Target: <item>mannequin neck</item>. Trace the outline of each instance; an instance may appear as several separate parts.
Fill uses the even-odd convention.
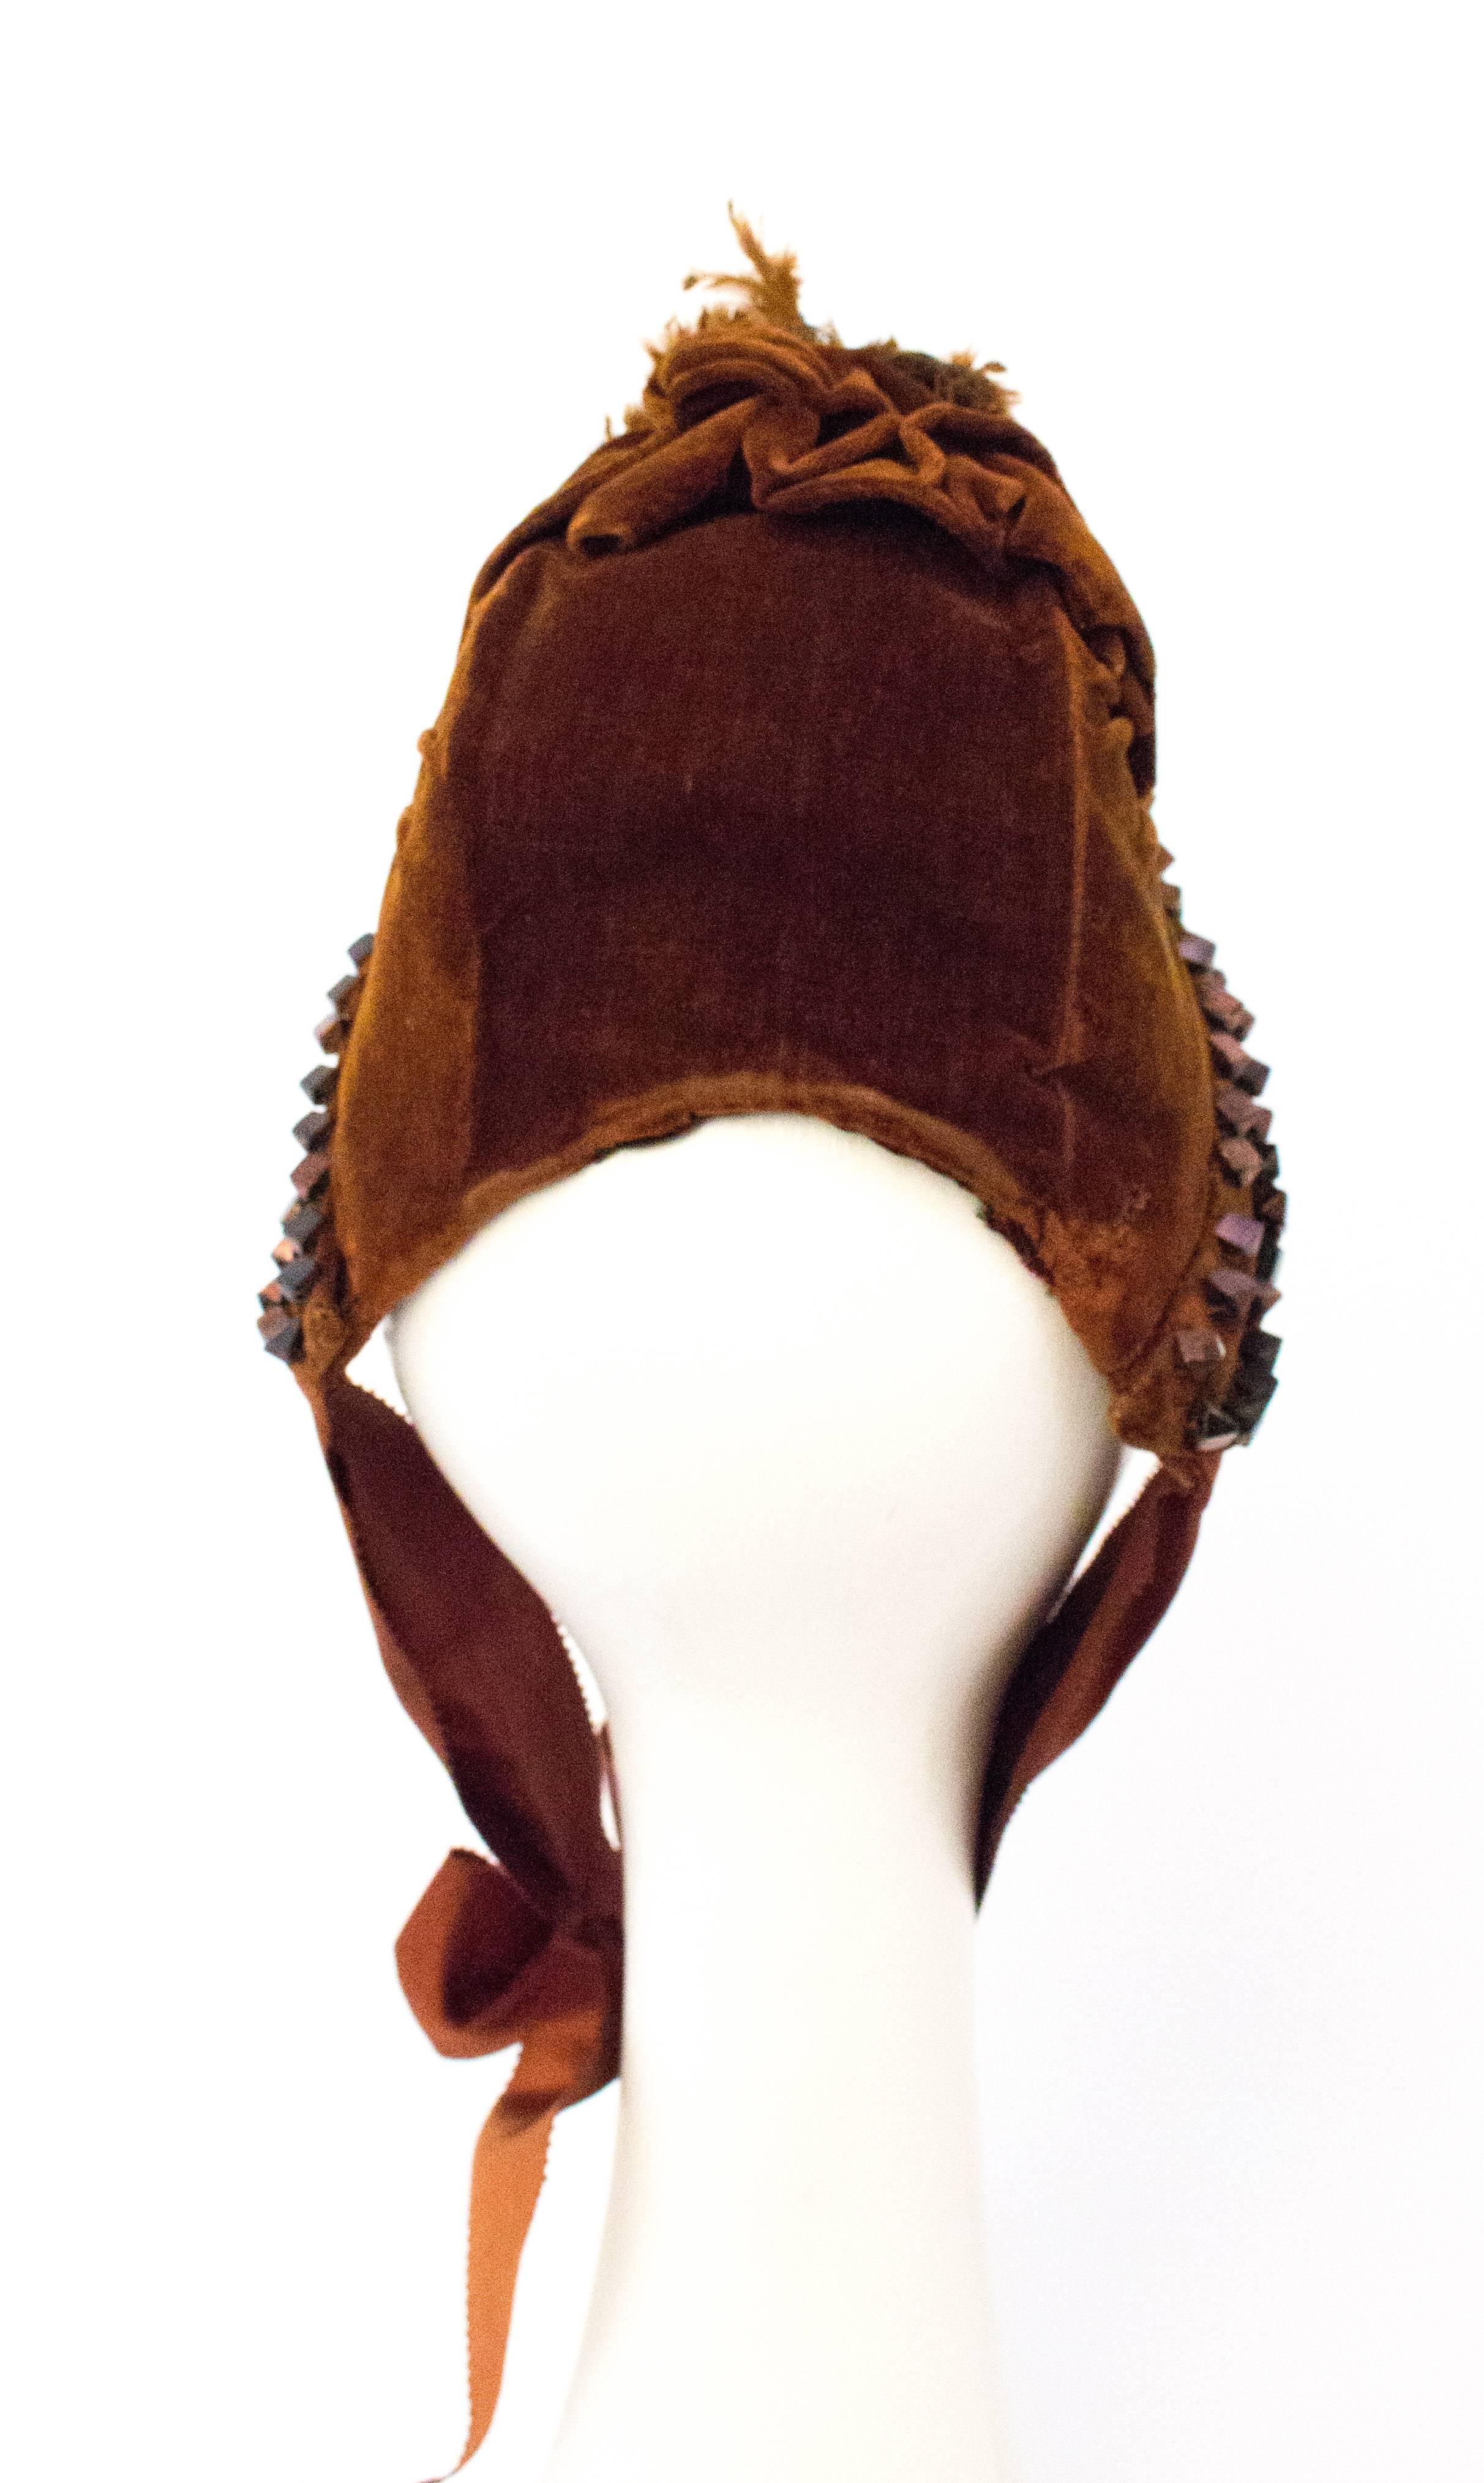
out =
[[[835,1712],[806,1695],[758,1703],[698,1701],[637,1715],[622,1699],[610,1720],[624,1820],[625,2024],[614,2184],[592,2320],[548,2483],[704,2474],[708,2483],[812,2483],[837,2473],[857,2483],[898,2483],[910,2471],[945,2483],[995,2483],[1004,2476],[979,2197],[971,2009],[974,1911],[969,1866],[972,1770],[945,1771],[934,1733],[904,1734],[887,1708]],[[770,1677],[809,1679],[807,1648],[771,1649]]]

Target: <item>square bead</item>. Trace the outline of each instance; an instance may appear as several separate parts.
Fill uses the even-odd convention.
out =
[[[1247,1139],[1232,1137],[1222,1142],[1217,1151],[1221,1161],[1233,1179],[1244,1184],[1251,1184],[1261,1171],[1262,1160],[1258,1150]]]
[[[287,1300],[295,1304],[302,1302],[319,1279],[320,1270],[312,1259],[302,1256],[283,1268],[280,1282],[281,1292]]]
[[[338,1079],[338,1068],[327,1062],[318,1064],[300,1081],[302,1089],[315,1107],[327,1106],[334,1094]]]
[[[1235,1213],[1223,1215],[1214,1228],[1216,1240],[1246,1258],[1259,1253],[1268,1229],[1256,1218]]]
[[[1240,1442],[1242,1432],[1226,1408],[1208,1407],[1203,1409],[1197,1420],[1194,1430],[1194,1447],[1204,1453],[1218,1453]]]
[[[1258,1279],[1247,1271],[1225,1266],[1212,1268],[1206,1280],[1206,1294],[1214,1314],[1230,1322],[1243,1316],[1261,1292]]]
[[[285,1361],[293,1361],[302,1347],[303,1330],[302,1322],[284,1310],[276,1308],[264,1313],[257,1323],[265,1350]]]
[[[307,1199],[319,1189],[328,1178],[330,1167],[330,1156],[322,1151],[305,1156],[291,1173],[291,1180],[296,1190],[301,1198]]]
[[[1268,1065],[1250,1056],[1232,1035],[1217,1030],[1209,1036],[1211,1051],[1226,1079],[1252,1096],[1259,1095],[1269,1076]]]

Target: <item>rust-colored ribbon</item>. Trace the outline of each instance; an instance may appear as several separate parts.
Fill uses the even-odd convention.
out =
[[[436,2047],[448,2057],[469,2057],[522,2042],[517,2071],[487,2119],[476,2145],[471,2178],[467,2260],[468,2431],[453,2475],[467,2463],[488,2434],[499,2395],[519,2262],[545,2172],[551,2131],[558,2112],[600,2086],[611,2072],[609,1976],[601,1954],[560,1933],[547,1933],[500,1866],[460,1848],[449,1856],[396,1943],[399,1973],[410,2004]]]

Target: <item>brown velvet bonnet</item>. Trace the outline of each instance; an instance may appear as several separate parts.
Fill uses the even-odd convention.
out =
[[[978,1889],[1022,1790],[1092,1720],[1177,1589],[1224,1450],[1249,1438],[1273,1390],[1277,1340],[1263,1329],[1285,1210],[1246,1012],[1181,913],[1153,827],[1153,654],[1137,610],[1040,443],[1015,421],[992,365],[839,338],[802,320],[792,256],[770,257],[733,216],[755,276],[687,279],[741,287],[746,305],[667,329],[639,406],[492,553],[472,587],[453,679],[402,821],[376,935],[355,942],[326,1022],[260,1331],[308,1397],[394,1688],[440,1757],[490,1856],[451,1854],[397,1943],[403,1988],[434,2043],[454,2056],[523,2047],[476,2150],[469,2266],[471,2455],[494,2412],[517,2266],[556,2113],[616,2074],[623,1976],[621,1866],[601,1823],[607,1758],[550,1613],[463,1507],[408,1423],[345,1375],[378,1323],[506,1205],[611,1151],[721,1114],[797,1109],[865,1135],[956,1179],[1047,1285],[1109,1386],[1113,1426],[1161,1464],[1020,1658],[1000,1711],[982,1793]]]

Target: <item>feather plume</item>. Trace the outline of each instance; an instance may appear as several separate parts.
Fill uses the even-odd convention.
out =
[[[688,338],[736,326],[771,329],[840,355],[849,353],[834,325],[807,322],[800,307],[800,284],[796,254],[790,251],[768,253],[754,226],[728,201],[729,218],[753,273],[692,271],[683,278],[683,290],[700,285],[740,291],[747,299],[732,307],[705,305],[691,324],[672,316],[656,340],[644,340],[651,366],[642,400],[623,408],[626,432],[649,431],[661,417],[663,366],[676,345]],[[1019,397],[990,376],[1005,370],[1000,361],[976,362],[972,348],[960,349],[945,359],[902,348],[892,336],[860,352],[894,365],[932,397],[1005,414]],[[616,436],[608,420],[604,437]]]

